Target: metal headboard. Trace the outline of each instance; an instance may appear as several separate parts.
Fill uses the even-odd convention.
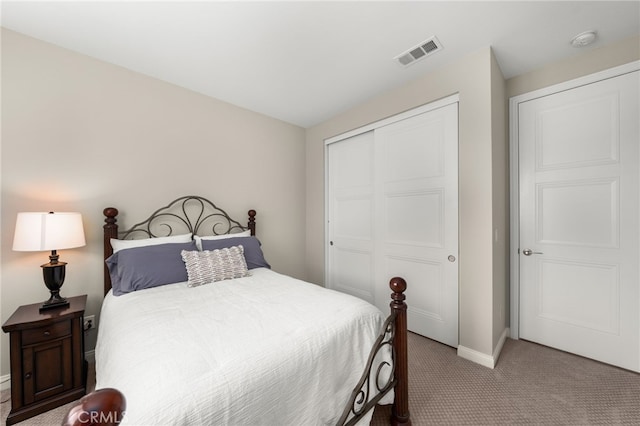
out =
[[[189,233],[203,235],[219,235],[250,230],[251,235],[255,235],[256,226],[255,222],[256,210],[248,210],[248,222],[246,226],[233,219],[223,210],[210,201],[200,196],[189,195],[181,197],[154,212],[145,220],[136,224],[124,231],[120,232],[117,223],[118,209],[113,207],[104,208],[105,223],[103,227],[104,243],[104,260],[113,254],[113,249],[111,245],[111,239],[125,239],[162,237]],[[111,280],[105,263],[104,272],[104,294],[108,292],[111,287]]]
[[[143,238],[149,238],[167,236],[182,233],[209,235],[219,235],[243,231],[249,229],[230,217],[227,213],[212,202],[200,196],[183,196],[173,201],[166,206],[155,211],[145,220],[134,225],[129,229],[119,233],[119,239],[130,239],[140,233],[144,234]]]

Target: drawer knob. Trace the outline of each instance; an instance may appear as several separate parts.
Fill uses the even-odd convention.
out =
[[[44,334],[46,336],[50,336],[51,333],[49,331],[45,331]]]
[[[29,372],[25,374],[25,379],[27,379],[27,380],[31,378],[32,374],[33,373]]]

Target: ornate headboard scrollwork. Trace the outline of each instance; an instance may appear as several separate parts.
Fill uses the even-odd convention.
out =
[[[150,238],[168,236],[183,233],[210,235],[218,235],[239,232],[249,229],[230,217],[226,212],[207,199],[197,196],[184,196],[173,201],[166,206],[157,210],[143,221],[134,225],[129,229],[121,233],[120,239],[130,239],[142,234],[142,238]]]
[[[152,213],[148,218],[124,231],[119,232],[117,221],[118,209],[110,207],[104,209],[105,220],[104,231],[104,258],[106,259],[113,254],[110,239],[115,238],[121,239],[152,238],[183,234],[214,235],[228,234],[250,230],[251,235],[255,235],[255,222],[256,210],[248,210],[248,222],[246,226],[233,219],[223,210],[210,201],[202,197],[191,195],[181,197]],[[109,272],[105,263],[105,295],[111,287]]]

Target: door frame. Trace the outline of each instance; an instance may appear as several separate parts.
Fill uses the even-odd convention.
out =
[[[520,248],[519,235],[520,231],[519,190],[519,168],[518,107],[520,103],[557,93],[640,70],[640,61],[636,61],[567,81],[513,97],[509,98],[509,143],[510,157],[509,161],[510,167],[510,302],[510,338],[519,340],[520,274],[519,266],[520,260],[519,252]]]

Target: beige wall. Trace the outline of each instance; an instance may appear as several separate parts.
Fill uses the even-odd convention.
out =
[[[78,211],[83,214],[87,247],[59,252],[62,260],[69,262],[62,295],[89,294],[87,314],[98,314],[102,299],[102,209],[113,205],[121,210],[120,224],[125,227],[143,219],[154,210],[180,196],[192,194],[205,196],[244,223],[248,209],[257,209],[258,235],[262,240],[266,258],[277,271],[304,278],[304,222],[305,137],[303,129],[31,38],[2,29],[2,39],[1,264],[1,321],[5,321],[18,306],[46,300],[48,293],[43,283],[39,265],[47,262],[47,253],[24,253],[11,250],[16,213],[20,211]],[[9,374],[9,339],[3,334],[0,341],[1,375]],[[87,335],[86,350],[92,350],[95,344],[95,330]]]
[[[456,93],[460,96],[459,171],[460,241],[460,345],[486,356],[492,356],[509,323],[509,233],[508,111],[507,104],[510,97],[640,59],[640,38],[633,37],[607,46],[577,53],[571,58],[505,81],[490,49],[479,51],[397,89],[383,94],[327,121],[307,130],[306,172],[307,176],[307,239],[306,243],[307,279],[320,284],[324,283],[324,140],[342,133]]]
[[[505,85],[490,49],[484,49],[402,87],[382,95],[308,130],[303,129],[2,29],[2,82],[0,314],[3,323],[18,305],[44,300],[47,296],[38,265],[46,262],[46,253],[19,253],[10,251],[16,212],[47,209],[80,211],[84,216],[87,247],[60,253],[69,264],[63,295],[89,294],[88,314],[98,314],[102,297],[101,210],[109,204],[121,208],[120,224],[125,227],[159,205],[188,193],[205,195],[243,221],[249,207],[258,210],[258,230],[268,259],[278,271],[322,284],[324,280],[324,139],[458,92],[460,103],[460,345],[490,356],[504,328],[507,316],[507,260],[502,257],[508,246],[506,171],[506,113],[501,99],[640,59],[640,38],[635,37],[508,80]],[[0,375],[8,374],[8,340],[5,334],[0,340]],[[87,335],[87,350],[94,349],[95,335]]]
[[[509,243],[510,239],[509,218],[509,154],[507,133],[508,123],[508,112],[506,96],[506,83],[499,68],[496,58],[492,55],[491,68],[492,88],[491,92],[492,100],[492,142],[493,224],[493,334],[492,342],[494,350],[500,345],[500,340],[505,338],[508,324],[509,312]]]
[[[512,78],[507,81],[507,97],[512,97],[597,72],[635,61],[640,59],[640,36],[635,36],[615,43],[590,50],[583,51],[577,50],[575,56],[546,66],[541,69]]]
[[[503,192],[506,170],[504,128],[494,132],[492,114],[501,113],[496,122],[497,126],[504,126],[504,105],[493,106],[492,85],[503,80],[489,47],[469,55],[457,62],[429,74],[395,90],[388,92],[321,124],[307,130],[307,279],[317,283],[324,283],[324,140],[347,131],[459,92],[459,165],[460,249],[459,256],[460,278],[460,345],[485,355],[491,355],[493,350],[494,306],[494,250],[493,235],[494,221],[505,220],[506,212],[495,212],[505,208],[504,193],[494,197],[494,179],[499,178],[498,189]],[[501,287],[499,291],[503,291],[506,271],[498,271]],[[506,294],[499,297],[502,306],[494,308],[505,310]],[[501,162],[496,166],[503,169],[497,172],[493,170],[494,157]],[[502,245],[506,244],[506,232],[500,236]],[[505,222],[494,225],[504,229],[509,225]],[[500,325],[504,330],[504,320]]]
[[[507,98],[513,97],[581,77],[640,60],[640,36],[635,36],[615,43],[583,52],[579,51],[575,56],[555,63],[549,64],[543,68],[510,79],[506,81]]]

